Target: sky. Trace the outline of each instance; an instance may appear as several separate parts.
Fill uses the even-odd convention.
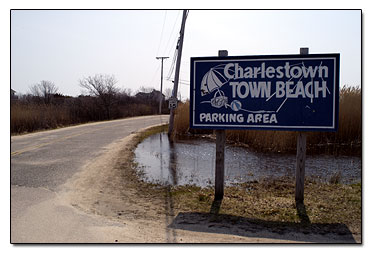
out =
[[[18,93],[27,94],[31,86],[43,80],[51,81],[59,88],[59,92],[65,95],[76,96],[86,92],[79,85],[79,80],[97,74],[105,74],[114,75],[118,82],[116,87],[130,89],[134,94],[142,87],[160,89],[161,77],[161,60],[157,60],[156,56],[165,56],[163,73],[164,77],[163,86],[164,90],[173,87],[174,74],[171,70],[182,18],[182,10],[12,10],[11,15],[11,87]],[[179,88],[183,100],[189,98],[189,65],[191,57],[217,56],[219,50],[227,50],[230,56],[246,55],[299,54],[299,47],[309,47],[309,53],[340,53],[341,62],[340,77],[340,86],[345,85],[353,86],[361,85],[361,10],[201,10],[190,10],[186,23],[181,66],[181,83]]]

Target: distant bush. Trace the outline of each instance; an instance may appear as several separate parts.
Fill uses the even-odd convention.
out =
[[[65,106],[60,106],[40,104],[26,103],[28,104],[18,103],[12,103],[11,110],[11,134],[18,133],[30,132],[41,129],[47,129],[58,128],[56,127],[67,125],[72,123],[70,117],[68,108]]]
[[[102,104],[102,100],[94,96],[87,96],[71,97],[58,94],[54,95],[53,99],[47,105],[39,96],[24,95],[18,99],[11,101],[11,115],[10,126],[11,134],[16,134],[28,132],[32,132],[38,130],[51,129],[65,126],[75,124],[90,122],[137,116],[158,114],[159,110],[159,102],[150,100],[146,101],[136,96],[131,96],[124,94],[118,93],[112,97],[114,98],[109,110],[107,106]],[[168,113],[167,102],[164,101],[162,111],[164,113]]]

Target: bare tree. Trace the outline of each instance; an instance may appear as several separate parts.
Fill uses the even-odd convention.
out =
[[[86,89],[91,96],[96,96],[100,101],[106,112],[107,119],[110,119],[110,111],[113,105],[116,101],[116,97],[119,90],[115,85],[117,81],[113,75],[96,74],[96,75],[92,77],[90,76],[79,81],[79,85],[83,88]]]
[[[47,104],[51,103],[54,93],[55,95],[58,91],[58,88],[53,82],[49,81],[42,80],[40,83],[34,85],[29,88],[32,95],[36,96],[42,99],[43,99],[44,103]]]
[[[125,88],[122,90],[122,94],[129,96],[132,96],[132,92],[133,93],[131,88]]]
[[[153,87],[149,87],[141,86],[138,91],[139,92],[146,93],[150,93],[155,90]]]
[[[172,96],[172,89],[170,88],[166,88],[164,92],[165,94],[165,98],[168,99]]]

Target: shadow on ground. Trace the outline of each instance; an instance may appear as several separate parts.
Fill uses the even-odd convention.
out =
[[[174,219],[174,205],[173,198],[170,191],[170,187],[168,185],[165,199],[166,219],[166,223],[170,223],[167,227],[166,231],[167,243],[176,243],[176,229],[201,232],[235,235],[244,237],[277,239],[287,241],[325,243],[356,243],[356,242],[350,230],[345,224],[337,223],[326,224],[324,223],[311,223],[304,204],[297,202],[296,209],[299,219],[299,223],[290,222],[268,221],[224,214],[219,214],[222,200],[214,200],[209,213],[195,212],[181,212]],[[173,185],[177,185],[177,173],[176,162],[177,154],[175,153],[174,144],[169,142],[170,151],[169,164],[169,172],[171,175]],[[162,154],[160,160],[162,169]],[[162,141],[161,133],[160,135],[160,141]]]
[[[320,223],[311,223],[306,213],[305,205],[301,204],[297,205],[297,210],[300,221],[299,223],[288,222],[268,221],[224,214],[219,214],[219,209],[222,201],[214,201],[211,207],[210,213],[192,212],[183,212],[178,214],[167,228],[192,231],[234,235],[247,237],[276,239],[299,242],[314,243],[356,243],[352,234],[345,224],[335,223],[328,224]]]

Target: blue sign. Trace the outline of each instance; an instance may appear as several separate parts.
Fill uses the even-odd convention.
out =
[[[201,129],[259,129],[282,130],[321,131],[336,131],[338,126],[339,88],[339,70],[340,54],[311,54],[309,55],[280,55],[258,56],[199,57],[191,58],[190,127]]]

